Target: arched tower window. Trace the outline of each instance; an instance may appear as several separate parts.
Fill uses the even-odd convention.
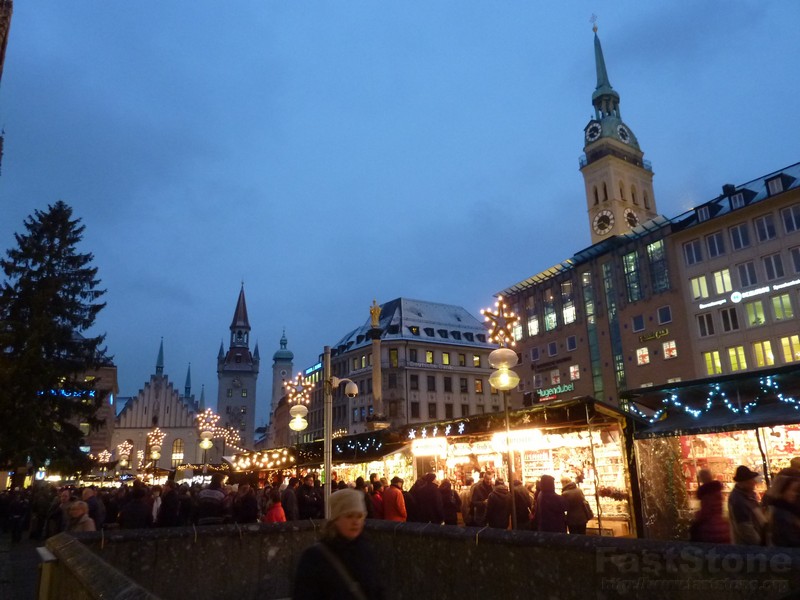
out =
[[[631,195],[633,204],[638,205],[638,201],[636,193],[636,188],[632,184],[631,189]]]
[[[608,201],[608,196],[607,187],[605,182],[603,182],[603,200],[604,202]]]
[[[620,180],[619,187],[620,198],[623,202],[625,201],[624,186],[622,182]]]
[[[644,204],[645,208],[650,209],[650,204],[649,199],[646,192],[644,192]]]
[[[593,189],[594,195],[594,205],[598,205],[599,201],[598,191],[597,186],[594,186],[594,191]]]
[[[173,441],[172,448],[171,463],[173,469],[184,462],[184,441],[179,438]]]

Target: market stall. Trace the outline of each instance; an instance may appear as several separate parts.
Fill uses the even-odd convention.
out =
[[[532,486],[543,475],[553,475],[560,493],[560,477],[567,477],[580,486],[596,516],[588,525],[588,532],[602,535],[629,536],[636,535],[627,443],[625,436],[628,417],[616,408],[587,397],[573,399],[545,402],[530,408],[511,412],[509,416],[510,436],[506,435],[504,414],[481,415],[447,422],[430,423],[407,428],[405,434],[410,441],[417,474],[434,471],[439,479],[448,477],[460,488],[470,476],[477,482],[482,472],[489,471],[497,478],[508,481],[507,450],[510,443],[514,463],[513,470],[514,478]]]
[[[709,469],[714,479],[723,482],[725,498],[734,486],[733,476],[737,467],[743,465],[765,476],[756,491],[763,493],[776,473],[789,465],[789,461],[800,452],[800,368],[785,368],[724,378],[715,378],[642,390],[631,396],[631,410],[647,418],[648,425],[635,431],[635,451],[640,479],[645,537],[657,539],[687,539],[689,526],[698,505],[695,495],[698,485],[697,476],[701,469]]]

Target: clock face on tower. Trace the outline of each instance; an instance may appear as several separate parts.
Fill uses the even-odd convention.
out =
[[[585,135],[587,142],[592,142],[598,139],[602,132],[602,128],[599,122],[594,121],[589,124],[586,130],[586,134]]]
[[[624,212],[624,217],[628,226],[632,229],[638,225],[639,221],[637,215],[632,209],[628,208]]]
[[[613,212],[609,210],[602,210],[593,218],[592,226],[595,232],[600,235],[603,235],[609,232],[613,226],[615,220]]]
[[[284,377],[287,375],[287,371],[285,369],[281,369],[283,370],[280,370],[280,374],[283,378]]]
[[[617,128],[617,133],[620,140],[626,143],[630,143],[631,139],[631,135],[628,129],[623,125],[619,125]]]

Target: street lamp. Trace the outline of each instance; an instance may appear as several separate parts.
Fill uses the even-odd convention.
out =
[[[99,453],[98,457],[98,461],[101,467],[101,487],[103,486],[105,478],[105,474],[109,463],[111,459],[112,455],[107,448]]]
[[[325,518],[330,519],[330,496],[332,449],[332,436],[333,432],[332,417],[333,390],[339,387],[340,383],[346,383],[345,392],[346,396],[352,398],[358,395],[358,386],[349,379],[340,379],[331,375],[331,348],[325,345],[323,357],[323,380],[324,402],[324,487],[324,502]]]
[[[511,445],[509,408],[507,391],[516,388],[520,380],[519,376],[512,369],[518,362],[517,352],[506,346],[514,346],[513,328],[518,319],[514,313],[509,311],[501,295],[495,305],[495,311],[484,309],[480,310],[486,321],[490,323],[489,341],[497,343],[500,347],[491,352],[488,359],[491,366],[497,370],[490,375],[489,380],[490,385],[496,389],[502,391],[504,403],[506,436],[506,449],[508,468],[509,487],[511,494],[511,516],[512,530],[517,528],[516,506],[513,480],[514,452]]]
[[[307,428],[308,422],[305,417],[309,414],[306,405],[310,403],[310,391],[311,385],[306,383],[302,373],[298,373],[295,378],[284,383],[287,393],[287,401],[291,406],[289,413],[292,418],[289,423],[290,429],[296,432],[296,458],[299,454],[300,440],[301,432]],[[297,469],[297,476],[300,477],[298,464],[296,461]]]
[[[128,466],[128,463],[133,446],[129,441],[126,440],[121,443],[117,445],[117,453],[120,467],[124,469]]]
[[[160,460],[162,445],[166,434],[156,427],[151,431],[149,432],[147,436],[150,453],[150,457],[153,461],[153,482],[155,478],[158,458]]]
[[[199,445],[203,452],[203,474],[207,474],[207,453],[209,449],[213,447],[213,441],[214,433],[217,428],[217,423],[220,419],[219,415],[215,414],[212,409],[208,408],[196,416],[199,435],[201,440]]]

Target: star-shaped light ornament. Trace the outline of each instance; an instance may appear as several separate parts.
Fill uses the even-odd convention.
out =
[[[314,384],[307,382],[302,373],[298,373],[294,379],[284,382],[287,397],[290,404],[310,404],[311,399],[310,394]]]
[[[513,336],[513,329],[519,318],[516,314],[508,310],[508,306],[504,302],[502,296],[498,296],[498,300],[495,303],[495,311],[488,309],[482,309],[481,313],[487,323],[492,323],[489,326],[489,341],[496,343],[502,347],[512,347],[516,345]]]

